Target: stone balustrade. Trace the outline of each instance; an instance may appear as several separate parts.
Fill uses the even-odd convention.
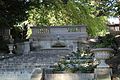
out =
[[[120,24],[108,24],[109,30],[109,32],[116,35],[120,34]]]
[[[108,24],[110,30],[115,31],[120,31],[120,24]]]
[[[31,39],[36,40],[54,40],[55,39],[56,41],[58,34],[60,37],[60,39],[70,39],[68,40],[73,39],[71,40],[80,38],[85,37],[86,38],[87,37],[86,28],[85,26],[50,26],[48,27],[31,27],[32,29],[32,34]]]
[[[57,32],[54,30],[57,30],[59,32],[86,32],[86,26],[82,25],[76,25],[72,26],[50,26],[46,27],[48,26],[38,27],[30,27],[34,30],[32,31],[36,31],[32,33],[38,33],[42,34],[47,33],[52,33]]]

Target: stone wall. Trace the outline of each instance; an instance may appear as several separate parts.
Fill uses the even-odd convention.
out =
[[[64,74],[48,74],[45,76],[45,80],[93,80],[94,78],[94,74],[92,73],[81,73],[77,74],[68,73]]]
[[[59,40],[61,42],[65,44],[67,48],[69,48],[74,51],[76,51],[76,50],[78,47],[77,42],[84,41],[86,40],[88,36],[86,30],[86,26],[76,25],[78,26],[57,26],[41,27],[31,27],[32,31],[32,36],[31,34],[30,40],[32,44],[32,46],[45,49],[52,48],[51,46]]]
[[[7,72],[3,71],[5,72],[0,72],[0,80],[30,80],[31,76],[32,75],[26,72],[22,73],[21,71],[14,71],[16,72],[12,71],[5,71]]]
[[[94,80],[94,73],[65,73],[63,74],[45,74],[45,80]],[[23,73],[19,72],[15,71],[17,72],[5,72],[1,74],[0,75],[0,80],[41,80],[42,76],[41,78],[42,74],[38,74],[33,76],[30,74],[26,72]]]
[[[57,73],[59,74],[45,74],[45,78],[44,76],[45,79],[43,80],[94,80],[94,73],[59,73],[61,74]],[[37,80],[41,78],[40,76],[36,76],[36,77],[31,78],[31,80]]]

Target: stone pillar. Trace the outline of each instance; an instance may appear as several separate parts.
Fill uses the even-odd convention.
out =
[[[30,52],[30,45],[29,41],[25,42],[24,43],[24,53],[26,54]]]
[[[111,80],[112,69],[108,67],[109,68],[105,67],[97,67],[94,71],[95,75],[95,79],[98,80]]]
[[[105,63],[105,60],[100,60],[100,63],[94,71],[96,80],[111,80],[112,70],[112,69],[108,67],[110,66]]]
[[[24,43],[16,43],[16,50],[15,50],[17,54],[20,54],[24,52]]]

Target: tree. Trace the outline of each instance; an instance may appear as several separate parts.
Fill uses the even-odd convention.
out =
[[[14,27],[12,26],[19,22],[23,21],[27,19],[27,12],[26,12],[28,8],[28,4],[29,6],[28,2],[25,1],[27,0],[0,0],[0,27]]]
[[[12,1],[6,0],[0,0],[0,27],[13,27],[13,25],[17,24],[20,22],[27,20],[34,25],[46,26],[61,25],[74,25],[83,24],[88,26],[87,29],[89,34],[93,36],[95,36],[103,34],[106,32],[106,16],[109,15],[117,14],[119,15],[120,10],[119,3],[117,3],[117,0],[10,0]]]
[[[45,26],[64,25],[76,25],[83,24],[88,26],[87,29],[89,34],[93,36],[93,35],[95,36],[103,34],[102,32],[101,34],[101,31],[104,32],[106,31],[105,22],[105,17],[98,17],[94,16],[92,12],[95,11],[95,7],[94,9],[91,5],[88,5],[89,1],[87,2],[84,0],[76,0],[78,1],[72,0],[67,0],[67,3],[66,0],[44,0],[40,2],[31,2],[31,4],[30,8],[28,12],[29,14],[28,21],[34,25]]]
[[[94,7],[97,8],[95,9],[99,11],[98,17],[99,16],[116,16],[120,15],[120,0],[97,0],[96,2],[95,0],[95,5],[98,5]]]

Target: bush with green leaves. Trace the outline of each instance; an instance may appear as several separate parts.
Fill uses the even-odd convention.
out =
[[[72,56],[68,56],[62,59],[58,62],[56,66],[54,66],[54,72],[59,71],[69,72],[72,73],[79,72],[86,73],[90,73],[94,71],[95,65],[92,65],[93,62],[92,57],[91,59],[89,55],[83,56],[81,56],[81,52],[79,51],[75,52],[74,51]]]
[[[11,30],[11,34],[13,37],[16,43],[17,42],[22,42],[27,41],[26,37],[28,36],[27,33],[28,29],[26,24],[22,24],[24,25],[18,25],[14,26]]]
[[[3,52],[7,53],[8,51],[8,46],[7,45],[9,41],[8,40],[4,40],[2,36],[0,36],[0,53]]]
[[[114,46],[118,45],[116,43],[115,36],[114,36],[110,34],[106,34],[108,35],[101,37],[103,36],[98,36],[98,41],[94,44],[94,48],[114,48]]]

